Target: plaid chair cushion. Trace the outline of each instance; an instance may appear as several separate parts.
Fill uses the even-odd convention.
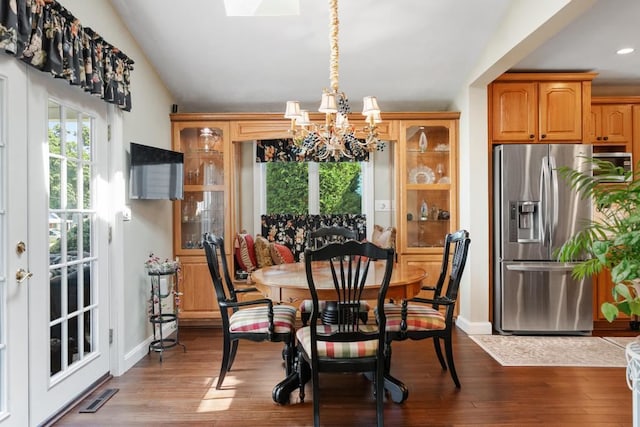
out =
[[[408,304],[407,309],[407,331],[417,331],[440,330],[446,329],[446,325],[444,315],[431,307],[415,304]],[[401,305],[391,304],[385,304],[385,313],[387,318],[386,331],[391,332],[400,332],[401,319]]]
[[[229,328],[230,332],[244,332],[267,333],[269,325],[268,316],[268,308],[264,306],[238,310],[230,316],[230,324]],[[273,305],[274,321],[274,333],[287,333],[293,331],[297,308],[287,305]]]
[[[306,299],[308,300],[303,300],[299,307],[300,313],[311,313],[312,309],[313,303],[311,299]],[[370,311],[370,305],[365,301],[360,301],[360,311]],[[319,304],[319,309],[321,313],[326,305],[326,301],[320,299]]]
[[[318,356],[321,358],[346,358],[375,357],[377,351],[378,343],[377,338],[373,340],[357,342],[334,342],[318,341]],[[310,326],[299,328],[296,332],[298,343],[302,345],[305,352],[311,356],[311,333]],[[338,325],[317,325],[318,333],[327,334],[337,330]],[[376,325],[360,325],[360,331],[372,332],[377,330]]]

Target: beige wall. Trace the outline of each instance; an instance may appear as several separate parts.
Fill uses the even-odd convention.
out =
[[[112,244],[111,262],[113,267],[111,277],[113,312],[112,325],[116,335],[119,357],[115,370],[125,371],[147,352],[145,342],[152,332],[147,318],[148,280],[142,265],[151,251],[161,257],[172,257],[172,201],[129,201],[127,196],[129,143],[134,142],[166,148],[171,147],[171,138],[169,114],[173,100],[157,73],[122,23],[108,0],[58,0],[62,5],[81,21],[82,25],[90,27],[110,43],[119,48],[135,62],[131,77],[132,111],[115,113],[121,117],[121,127],[112,129],[113,134],[110,164],[113,183],[115,187],[114,203],[119,205],[112,220],[114,240]],[[122,221],[122,204],[131,206],[132,221]]]

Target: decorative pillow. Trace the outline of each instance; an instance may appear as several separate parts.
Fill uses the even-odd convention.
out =
[[[378,246],[385,248],[395,248],[396,235],[396,231],[395,227],[389,227],[385,230],[381,226],[376,224],[373,231],[372,236],[372,242]]]
[[[241,269],[248,272],[256,270],[257,264],[253,237],[249,234],[237,234],[236,236],[235,251],[236,259]]]
[[[270,266],[274,264],[272,258],[269,245],[270,245],[269,241],[265,238],[260,235],[257,235],[254,244],[257,263],[257,267],[260,268]]]
[[[295,262],[294,256],[290,249],[286,246],[281,244],[271,242],[269,247],[272,259],[275,265],[279,265],[277,264],[291,263]]]

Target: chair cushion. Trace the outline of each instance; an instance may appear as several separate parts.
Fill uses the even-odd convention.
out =
[[[257,266],[257,264],[253,237],[249,234],[236,234],[235,253],[237,262],[242,269],[247,272],[251,272],[255,270]]]
[[[311,313],[313,305],[313,301],[311,299],[307,299],[302,301],[299,307],[300,312],[305,313]],[[370,311],[370,305],[365,301],[360,301],[360,311]],[[321,313],[326,305],[326,301],[319,300],[319,309]]]
[[[242,332],[267,333],[269,325],[268,316],[268,308],[264,306],[248,308],[239,310],[231,315],[229,328],[230,332]],[[287,333],[293,331],[297,308],[287,305],[273,305],[274,321],[274,333]]]
[[[417,331],[440,330],[446,329],[446,324],[444,316],[441,312],[430,307],[417,304],[408,304],[407,309],[407,331]],[[386,327],[386,332],[400,332],[401,319],[401,305],[391,304],[385,304],[385,314],[387,318]]]
[[[350,358],[375,357],[378,346],[378,339],[358,342],[334,342],[318,341],[318,356],[321,358]],[[296,332],[296,336],[299,344],[301,344],[306,354],[311,356],[311,333],[310,326],[300,328]],[[338,325],[317,325],[317,329],[319,333],[326,334],[337,331]],[[367,332],[372,332],[377,330],[377,325],[360,325],[360,330]]]
[[[269,245],[269,241],[264,237],[258,234],[255,239],[254,245],[256,257],[257,267],[261,268],[274,265],[270,251]]]
[[[278,243],[271,242],[269,247],[271,255],[273,262],[277,265],[287,263],[291,263],[295,262],[294,256],[290,249],[286,246]]]

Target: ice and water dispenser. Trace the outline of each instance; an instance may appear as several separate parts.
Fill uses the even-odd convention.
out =
[[[536,243],[541,242],[540,223],[540,201],[524,200],[526,201],[510,201],[509,239],[511,242],[526,243]]]

